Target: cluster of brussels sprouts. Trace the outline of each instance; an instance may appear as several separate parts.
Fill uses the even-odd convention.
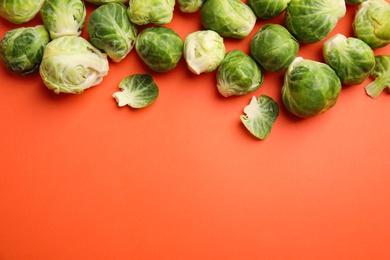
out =
[[[81,93],[86,89],[99,84],[108,73],[110,59],[114,62],[120,62],[134,49],[145,64],[153,71],[166,72],[175,68],[183,56],[189,70],[196,75],[216,71],[216,88],[225,97],[249,94],[258,89],[263,83],[263,71],[272,72],[284,71],[284,81],[281,91],[283,104],[292,113],[301,118],[311,117],[325,112],[335,105],[343,85],[360,84],[371,75],[377,79],[365,88],[368,95],[375,97],[385,88],[390,86],[390,55],[375,56],[373,50],[390,44],[390,4],[385,0],[248,0],[244,2],[240,0],[177,0],[178,8],[185,13],[200,12],[200,20],[204,29],[190,33],[183,39],[174,31],[164,26],[172,21],[176,0],[85,0],[97,6],[86,21],[86,9],[84,0],[0,0],[0,16],[14,24],[22,24],[31,20],[39,13],[44,24],[33,27],[21,27],[8,31],[0,41],[0,56],[7,68],[16,73],[27,74],[38,69],[45,85],[56,93]],[[266,138],[279,114],[279,107],[276,101],[265,95],[253,98],[245,108],[240,120],[253,135],[260,139]],[[124,78],[119,87],[122,91],[113,94],[119,106],[127,105],[138,108],[151,104],[158,96],[158,88],[150,74],[134,74]],[[355,37],[348,37],[338,34],[323,43],[324,62],[297,57],[300,44],[316,43],[326,38],[346,12],[346,4],[359,5],[352,25]],[[284,25],[268,23],[259,29],[250,40],[250,53],[246,54],[239,50],[225,51],[224,37],[243,39],[251,33],[258,19],[265,20],[279,16],[284,12]],[[80,36],[85,23],[87,23],[88,41]],[[139,32],[139,26],[150,25]]]

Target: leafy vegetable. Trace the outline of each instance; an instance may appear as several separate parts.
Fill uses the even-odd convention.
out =
[[[178,0],[177,3],[179,4],[179,8],[182,12],[187,13],[193,13],[201,9],[203,5],[206,0]]]
[[[352,5],[357,5],[367,0],[345,0],[346,3]]]
[[[107,74],[109,67],[107,55],[96,48],[83,38],[79,36],[63,36],[53,40],[46,45],[40,68],[40,74],[45,85],[56,93],[69,93],[76,94],[81,93],[86,89],[99,84]]]
[[[0,52],[2,60],[7,68],[11,71],[25,75],[34,71],[39,67],[42,59],[44,48],[50,40],[48,32],[43,25],[38,25],[34,27],[23,27],[14,29],[7,32],[0,41]]]
[[[253,96],[250,102],[250,104],[245,107],[244,110],[245,115],[241,115],[240,118],[245,127],[249,130],[251,134],[260,139],[264,139],[269,136],[269,135],[276,120],[279,115],[279,107],[276,101],[270,97],[266,95],[260,95],[257,99]]]
[[[155,24],[166,24],[170,23],[173,17],[173,13],[175,4],[175,0],[129,0],[128,14],[130,19],[133,23],[138,25]]]
[[[32,20],[38,13],[42,6],[45,0],[0,0],[0,16],[9,21],[16,24],[20,24],[25,23]]]
[[[108,3],[115,3],[113,2],[121,3],[125,4],[128,3],[129,0],[86,0],[84,1],[88,2],[98,5],[102,5]]]
[[[375,66],[373,72],[372,70],[371,76],[375,78],[376,79],[365,87],[366,93],[373,98],[375,98],[386,88],[390,89],[390,55],[379,55],[375,57]]]
[[[247,0],[247,4],[253,9],[257,17],[263,19],[270,19],[278,16],[282,14],[286,9],[291,0]]]
[[[134,108],[142,108],[147,106],[154,102],[157,98],[159,93],[159,89],[155,82],[150,74],[134,74],[125,78],[120,82],[119,87],[122,91],[114,93],[113,96],[116,100],[120,107],[127,105]]]

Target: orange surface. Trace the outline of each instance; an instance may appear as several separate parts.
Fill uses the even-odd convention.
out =
[[[0,260],[36,259],[84,259],[165,259],[333,259],[390,259],[390,139],[390,95],[385,91],[375,100],[365,94],[364,87],[372,78],[360,85],[343,88],[338,103],[325,114],[305,120],[296,119],[283,108],[280,91],[284,73],[266,73],[264,84],[253,95],[268,94],[280,103],[281,112],[269,137],[263,141],[255,139],[242,125],[239,118],[252,95],[224,98],[217,92],[214,73],[195,75],[188,70],[183,59],[174,71],[160,74],[150,71],[133,52],[119,64],[110,63],[110,71],[101,84],[78,95],[56,95],[44,87],[38,73],[22,77],[9,72],[0,64],[1,93],[0,98]],[[112,96],[122,78],[134,73],[151,73],[160,88],[160,94],[156,102],[144,109],[119,108]],[[181,37],[201,28],[199,13],[183,14],[176,8],[172,22],[167,26],[178,32]],[[258,21],[251,35],[243,40],[225,40],[227,50],[241,49],[248,54],[250,37],[266,22],[281,23],[282,17],[267,21]],[[348,5],[348,12],[328,38],[338,32],[351,36],[351,24],[356,7]],[[298,56],[322,61],[322,42],[302,46]],[[0,36],[16,26],[2,19],[0,29]],[[376,50],[375,54],[390,53],[389,46]],[[39,16],[26,25],[41,23]],[[87,4],[89,13],[94,6]]]

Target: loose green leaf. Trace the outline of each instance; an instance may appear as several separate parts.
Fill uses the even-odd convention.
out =
[[[370,75],[376,79],[365,87],[366,93],[373,98],[375,98],[386,88],[390,89],[390,55],[379,55],[375,57],[375,65],[374,69]]]

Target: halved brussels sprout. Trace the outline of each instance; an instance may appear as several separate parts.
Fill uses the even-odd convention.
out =
[[[157,85],[150,74],[134,74],[125,78],[120,82],[119,87],[122,91],[116,92],[113,95],[113,96],[117,102],[119,107],[122,107],[127,105],[134,108],[142,108],[147,106],[154,102],[157,98],[159,93],[159,89]]]
[[[133,23],[138,25],[155,24],[166,24],[170,23],[173,17],[173,13],[175,4],[175,0],[129,0],[128,14],[130,19]]]
[[[206,0],[178,0],[179,8],[182,12],[187,13],[193,13],[201,9],[201,8]]]
[[[269,136],[270,133],[275,122],[279,115],[279,107],[276,101],[270,97],[266,95],[261,95],[257,98],[253,96],[249,104],[244,109],[245,115],[241,115],[240,118],[242,122],[249,131],[253,135],[259,139],[264,139]]]
[[[251,32],[254,27],[257,18],[255,14],[251,8],[240,0],[207,0],[202,7],[200,16],[202,24],[206,29],[214,30],[222,36],[224,37],[239,38],[239,39],[244,38]]]
[[[325,38],[336,26],[340,18],[344,17],[346,13],[346,5],[344,0],[291,0],[286,10],[284,25],[290,31],[297,40],[304,43],[312,43],[317,42]]]
[[[262,27],[259,30],[252,38],[250,44],[250,53],[253,58],[266,70],[272,72],[276,72],[281,71],[287,68],[290,63],[295,59],[299,49],[299,45],[298,41],[294,38],[286,28],[280,25],[276,24],[267,24]]]
[[[284,83],[282,89],[282,99],[284,104],[289,111],[299,117],[306,118],[321,114],[327,111],[335,105],[341,91],[341,81],[333,69],[325,63],[318,62],[313,60],[305,59],[301,57],[297,57],[289,66],[285,74]]]
[[[136,41],[135,48],[138,54],[143,61],[153,70],[159,72],[165,72],[174,69],[177,65],[180,60],[183,53],[183,41],[177,33],[173,30],[169,28],[161,26],[153,26],[145,29],[138,34]]]
[[[216,77],[217,81],[217,86],[219,93],[226,97],[234,95],[242,95],[247,94],[256,90],[262,85],[263,81],[263,75],[259,67],[255,61],[248,55],[244,53],[240,50],[233,50],[228,52],[222,62],[218,68]]]
[[[282,14],[286,9],[291,0],[247,0],[247,4],[253,9],[257,17],[263,19],[270,19],[278,16]]]
[[[226,49],[224,44],[224,40],[219,34],[214,31],[210,30],[199,30],[191,33],[187,35],[184,41],[183,52],[187,65],[190,71],[198,75],[205,72],[210,72],[215,70],[220,64],[225,57]]]
[[[367,43],[372,49],[380,48],[390,44],[390,4],[384,0],[367,0],[360,4],[355,14],[354,20],[352,25],[355,36],[360,39]]]
[[[91,87],[99,84],[108,73],[109,65],[107,55],[96,48],[86,40],[79,36],[63,36],[53,40],[47,44],[44,50],[44,54],[42,60],[39,70],[43,81],[47,88],[51,89],[56,93],[65,93],[78,94]]]
[[[341,34],[337,34],[325,42],[323,46],[323,54],[325,62],[334,70],[341,80],[342,84],[349,85],[361,84],[366,78],[367,80],[375,65],[375,56],[373,50],[362,40],[352,37],[348,37],[348,38]]]
[[[25,75],[34,71],[38,68],[41,62],[44,50],[45,47],[50,40],[49,34],[43,25],[38,25],[34,27],[23,27],[14,29],[7,32],[0,41],[0,52],[2,60],[7,68],[11,71]]]
[[[12,23],[19,24],[25,23],[32,20],[39,12],[45,0],[0,0],[0,16]]]
[[[390,89],[390,55],[379,55],[375,57],[375,65],[374,69],[370,75],[376,79],[365,87],[366,93],[373,98],[375,98],[386,88]]]
[[[43,22],[45,26],[49,32],[51,39],[55,39],[62,36],[79,36],[84,26],[86,15],[86,8],[82,0],[45,0],[40,11]]]
[[[90,3],[98,5],[102,5],[108,3],[114,3],[114,2],[126,4],[130,1],[128,0],[85,0],[86,2],[90,2]]]
[[[127,13],[127,9],[124,4],[116,2],[112,2],[100,6],[91,13],[88,20],[88,27],[89,40],[94,46],[107,53],[107,54],[114,62],[118,62],[125,58],[127,55],[134,47],[137,34],[137,27],[129,20]]]

